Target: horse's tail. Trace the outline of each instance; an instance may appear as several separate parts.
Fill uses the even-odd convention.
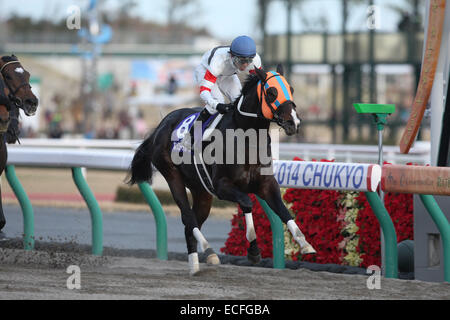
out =
[[[137,183],[143,182],[147,182],[152,183],[153,170],[151,161],[153,153],[154,145],[154,137],[157,130],[155,129],[153,133],[143,141],[141,145],[136,149],[135,154],[132,160],[129,170],[126,183],[130,185]]]

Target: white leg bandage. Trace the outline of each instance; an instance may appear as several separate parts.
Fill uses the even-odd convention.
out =
[[[293,237],[296,242],[298,242],[301,247],[303,247],[306,245],[306,241],[304,235],[301,231],[297,225],[294,220],[290,220],[287,222],[287,226]]]
[[[200,244],[200,246],[203,252],[208,248],[211,246],[209,244],[199,229],[197,227],[193,229],[193,234],[196,239]]]
[[[287,226],[293,237],[296,242],[300,245],[302,254],[307,254],[316,253],[315,249],[307,242],[304,235],[301,231],[297,225],[294,220],[290,220],[287,222]]]
[[[199,265],[198,253],[195,252],[188,255],[188,260],[189,264],[190,274],[192,275],[196,273],[200,270]]]
[[[251,242],[256,239],[256,233],[254,227],[252,215],[251,211],[250,213],[245,213],[246,229],[246,236],[249,242]]]

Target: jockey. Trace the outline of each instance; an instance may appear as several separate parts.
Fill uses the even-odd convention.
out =
[[[206,52],[203,56],[200,63],[195,70],[195,81],[200,88],[200,97],[206,105],[195,122],[204,122],[212,115],[218,112],[222,114],[226,113],[232,110],[235,99],[240,95],[242,87],[241,83],[237,74],[242,72],[247,73],[254,73],[254,68],[261,68],[261,58],[256,52],[256,45],[252,38],[245,36],[239,36],[232,41],[231,46],[222,46],[216,47]],[[229,102],[231,103],[225,103],[225,95]],[[193,132],[194,125],[190,130]]]

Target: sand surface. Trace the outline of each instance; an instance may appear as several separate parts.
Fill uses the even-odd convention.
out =
[[[209,266],[201,262],[201,272],[195,276],[189,276],[187,261],[172,260],[164,261],[153,258],[144,258],[109,256],[98,257],[78,252],[29,251],[1,248],[0,253],[0,299],[161,299],[186,299],[190,300],[231,299],[351,299],[450,299],[450,283],[431,283],[414,280],[402,280],[381,278],[380,289],[367,289],[368,276],[337,274],[326,272],[316,272],[304,269],[293,270],[229,265]],[[71,275],[65,272],[70,265],[80,266],[81,289],[67,289],[67,280]]]

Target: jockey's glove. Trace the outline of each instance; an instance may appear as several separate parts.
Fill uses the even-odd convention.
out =
[[[233,104],[228,104],[218,103],[216,107],[216,109],[219,113],[224,114],[229,112],[233,110],[234,106]]]

